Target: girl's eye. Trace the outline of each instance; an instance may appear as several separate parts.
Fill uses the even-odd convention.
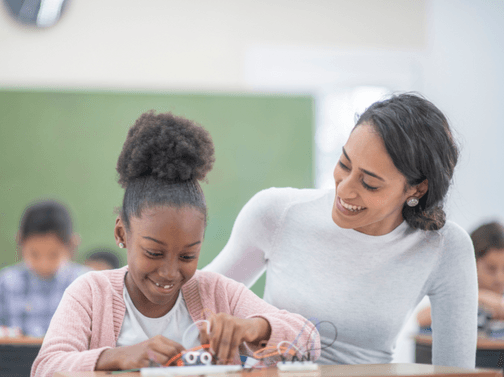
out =
[[[369,186],[369,185],[364,182],[364,180],[361,181],[364,188],[370,191],[374,191],[378,189],[378,187]]]
[[[162,256],[162,254],[161,253],[157,253],[146,250],[146,252],[148,255],[149,256],[154,258],[157,257]]]
[[[185,261],[191,261],[195,259],[196,257],[197,256],[185,255],[180,257]]]
[[[344,170],[349,171],[350,169],[340,161],[339,162],[340,167]]]

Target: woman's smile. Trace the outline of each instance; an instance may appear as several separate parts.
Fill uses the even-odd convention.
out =
[[[368,208],[360,206],[350,204],[345,202],[344,200],[339,197],[337,197],[336,203],[337,209],[345,215],[349,216],[353,216],[359,214]]]

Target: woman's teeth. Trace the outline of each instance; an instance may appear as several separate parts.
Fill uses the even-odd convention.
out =
[[[365,207],[351,205],[347,203],[345,203],[340,197],[340,201],[342,205],[342,206],[348,210],[353,211],[359,211],[365,209]]]
[[[172,285],[167,285],[163,286],[156,282],[155,284],[157,285],[155,286],[162,287],[165,289],[167,289],[173,287],[173,283]]]

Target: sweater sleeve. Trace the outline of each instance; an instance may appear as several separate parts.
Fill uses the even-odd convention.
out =
[[[433,350],[433,364],[471,368],[475,368],[475,359],[477,339],[477,277],[474,251],[471,240],[466,232],[456,224],[448,222],[442,230],[443,236],[443,244],[438,267],[433,276],[431,289],[429,295],[432,308]]]
[[[224,248],[216,258],[202,270],[217,272],[245,284],[250,288],[265,271],[269,252],[273,244],[276,231],[285,206],[285,200],[284,189],[271,188],[257,193],[241,210],[234,224],[230,238]]]
[[[261,317],[268,321],[271,327],[271,333],[270,338],[264,347],[272,347],[267,353],[275,351],[278,344],[283,341],[291,342],[296,347],[300,350],[303,355],[310,351],[310,359],[315,360],[319,358],[321,345],[319,333],[313,324],[302,316],[285,310],[281,310],[267,303],[256,295],[242,284],[222,276],[220,276],[218,285],[222,287],[217,290],[227,293],[228,301],[231,315],[241,318],[248,318]],[[258,350],[248,347],[247,353],[251,353]],[[274,358],[269,361],[275,360],[279,360],[279,358]],[[284,345],[289,346],[286,342]]]
[[[81,277],[74,282],[65,292],[51,321],[40,351],[32,366],[31,377],[51,377],[57,371],[93,371],[100,354],[106,349],[112,347],[103,347],[89,350],[92,328],[92,319],[91,288],[87,282]]]

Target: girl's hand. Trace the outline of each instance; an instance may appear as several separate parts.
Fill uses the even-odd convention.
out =
[[[232,364],[238,353],[238,347],[243,342],[251,343],[252,346],[258,346],[261,341],[267,341],[271,333],[271,328],[268,321],[261,317],[246,319],[241,319],[225,313],[219,313],[209,318],[210,326],[210,333],[208,335],[206,325],[200,331],[200,338],[201,344],[210,344],[210,348],[216,358],[218,364]]]
[[[161,335],[157,336],[135,345],[119,347],[105,350],[100,356],[97,362],[95,370],[123,370],[146,367],[150,366],[151,362],[162,364],[168,362],[171,358],[184,350],[183,346]]]

